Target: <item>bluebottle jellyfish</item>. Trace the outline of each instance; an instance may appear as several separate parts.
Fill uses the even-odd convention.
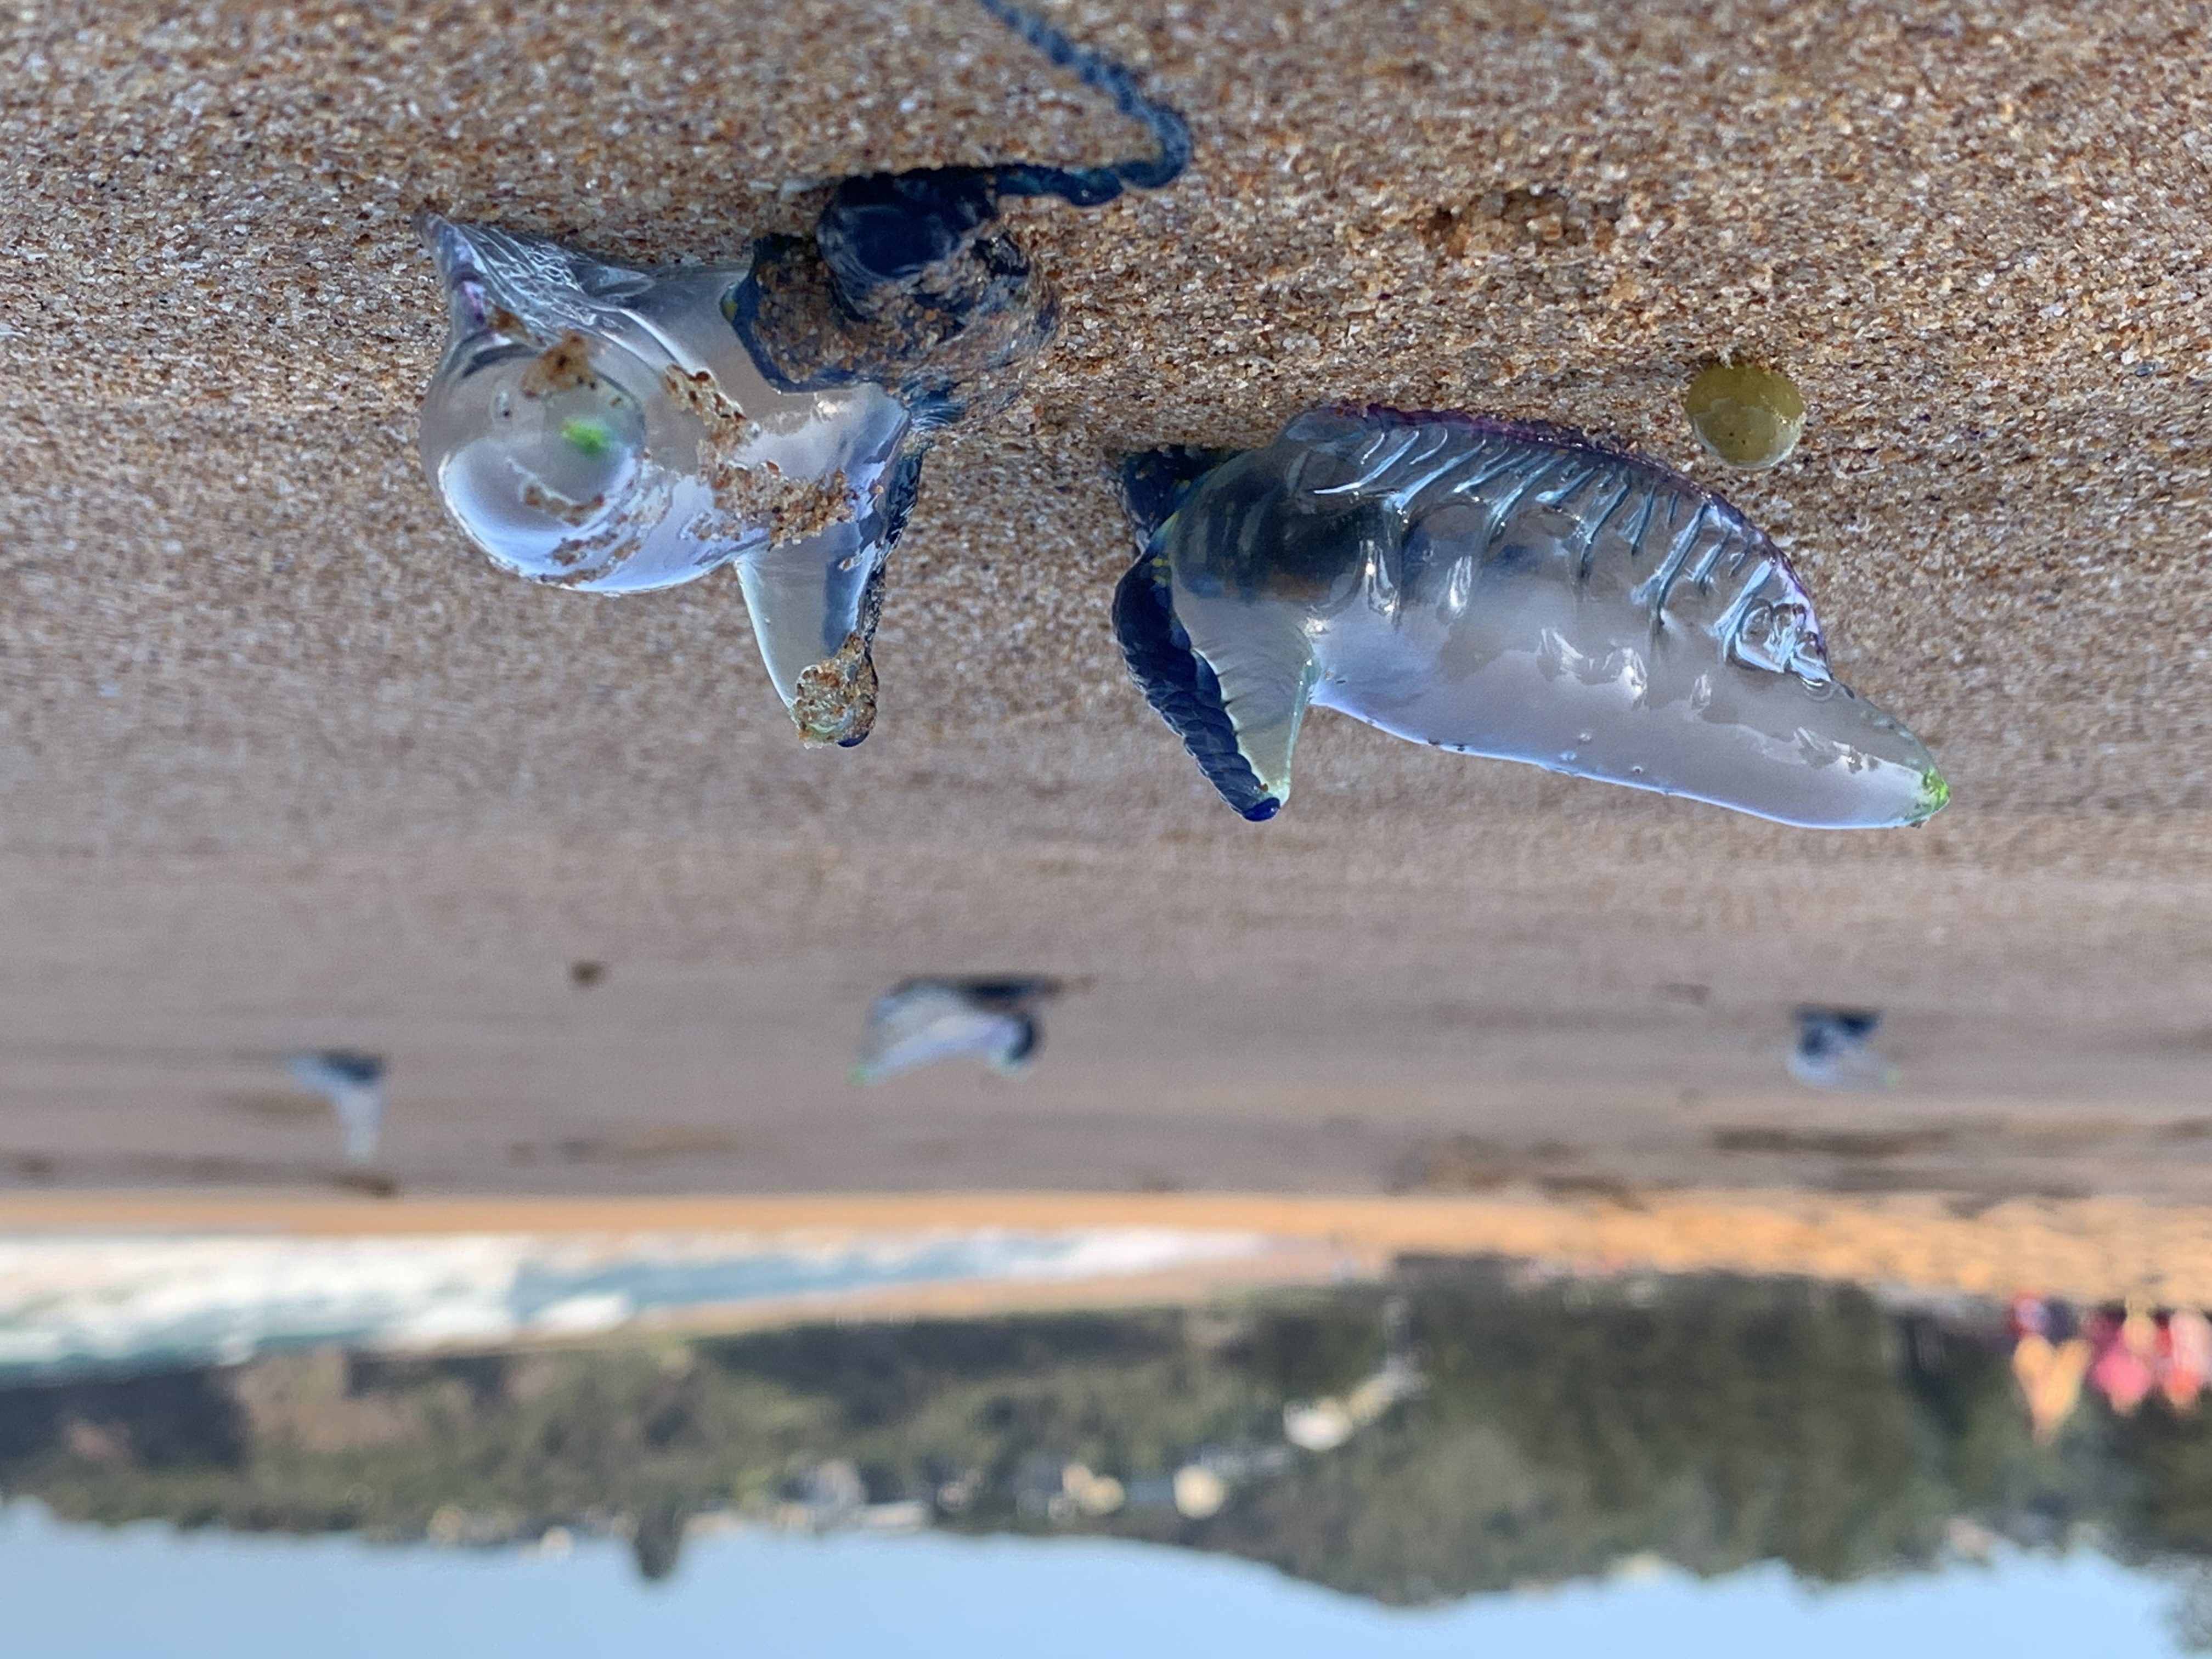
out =
[[[372,1163],[378,1153],[385,1109],[385,1060],[379,1055],[348,1050],[312,1051],[290,1056],[286,1063],[295,1080],[304,1089],[324,1097],[331,1105],[339,1125],[346,1162],[356,1164]]]
[[[872,729],[878,693],[871,653],[888,556],[913,507],[923,454],[946,423],[1001,407],[1056,325],[1054,288],[997,223],[1003,199],[1051,196],[1085,208],[1170,183],[1188,162],[1190,137],[1179,115],[1144,96],[1130,73],[1002,0],[979,0],[986,10],[1146,126],[1156,155],[1076,169],[1021,162],[851,176],[835,185],[810,236],[763,236],[743,261],[647,270],[618,265],[536,237],[422,213],[416,221],[448,294],[450,340],[421,410],[422,464],[455,521],[496,565],[533,581],[577,591],[620,594],[665,588],[733,564],[768,672],[805,741],[853,746]]]
[[[1797,1009],[1796,1041],[1790,1044],[1790,1075],[1814,1088],[1896,1088],[1899,1071],[1874,1043],[1874,1033],[1882,1028],[1882,1015],[1871,1009]]]
[[[1289,798],[1292,754],[1309,705],[1333,708],[1409,740],[1711,803],[1789,824],[1830,829],[1917,824],[1942,807],[1948,791],[1927,750],[1902,724],[1832,678],[1812,601],[1778,548],[1723,498],[1662,466],[1569,430],[1454,414],[1342,407],[1302,413],[1267,447],[1243,452],[1170,449],[1135,455],[1122,465],[1123,495],[1142,549],[1115,598],[1115,627],[1132,674],[1228,804],[1250,820],[1272,817]]]
[[[1882,1018],[1878,1012],[1807,1006],[1796,1010],[1796,1036],[1788,1057],[1787,1068],[1792,1079],[1811,1086],[1838,1090],[1880,1090],[1895,1086],[1898,1072],[1872,1042]]]
[[[1043,1041],[1039,1009],[1062,988],[1057,981],[1041,977],[994,979],[921,978],[904,981],[876,1000],[869,1014],[860,1060],[853,1073],[854,1080],[871,1084],[939,1060],[976,1057],[1003,1073],[1021,1070],[1034,1060]]]

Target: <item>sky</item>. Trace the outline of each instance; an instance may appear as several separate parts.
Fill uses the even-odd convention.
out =
[[[0,1648],[12,1659],[456,1659],[506,1653],[541,1659],[659,1654],[817,1659],[1051,1654],[1057,1659],[1255,1656],[1261,1659],[1401,1659],[1540,1652],[1549,1659],[1789,1655],[1791,1659],[2094,1654],[2104,1659],[2179,1653],[2164,1622],[2175,1586],[2079,1550],[2063,1558],[2021,1556],[1842,1589],[1805,1590],[1772,1567],[1705,1584],[1671,1571],[1547,1592],[1487,1596],[1421,1612],[1380,1608],[1241,1561],[1123,1541],[729,1533],[690,1540],[675,1577],[655,1586],[639,1580],[624,1546],[586,1540],[565,1556],[175,1532],[159,1523],[110,1530],[60,1526],[33,1504],[0,1510]]]

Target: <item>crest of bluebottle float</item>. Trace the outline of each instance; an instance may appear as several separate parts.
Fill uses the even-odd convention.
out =
[[[1146,126],[1156,155],[1084,169],[1017,163],[855,176],[836,184],[810,237],[764,236],[743,262],[636,270],[552,242],[424,212],[416,222],[447,289],[451,338],[422,407],[421,444],[424,468],[458,524],[497,566],[544,585],[602,594],[665,589],[734,565],[766,667],[805,740],[851,747],[869,734],[878,696],[871,652],[889,556],[914,504],[923,455],[946,423],[1001,408],[1056,325],[1053,287],[999,225],[999,203],[1012,197],[1051,196],[1085,207],[1172,182],[1188,163],[1191,143],[1180,116],[1145,97],[1129,72],[1000,0],[979,0],[986,10]]]
[[[1271,818],[1289,799],[1293,751],[1309,706],[1332,708],[1409,740],[1714,804],[1797,827],[1851,828],[1916,825],[1943,807],[1948,790],[1927,749],[1902,723],[1834,679],[1811,598],[1777,545],[1721,496],[1664,466],[1571,430],[1461,415],[1340,406],[1300,414],[1266,448],[1241,452],[1169,448],[1129,458],[1121,481],[1141,551],[1115,595],[1115,628],[1133,675],[1227,803],[1249,819]]]

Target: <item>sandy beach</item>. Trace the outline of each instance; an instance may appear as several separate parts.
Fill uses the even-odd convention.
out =
[[[1189,176],[1095,213],[1024,204],[1014,228],[1062,292],[1063,328],[1012,410],[942,444],[890,574],[877,733],[853,752],[802,751],[758,665],[733,580],[620,600],[538,591],[489,568],[444,520],[414,459],[414,410],[443,338],[437,283],[406,222],[425,204],[641,261],[733,257],[761,230],[803,225],[823,179],[875,167],[1121,154],[1124,124],[968,4],[793,2],[737,17],[718,8],[31,7],[0,18],[1,367],[0,570],[0,1180],[19,1188],[297,1189],[332,1174],[332,1132],[271,1056],[341,1043],[392,1059],[386,1164],[404,1192],[591,1195],[1020,1189],[1620,1193],[1749,1188],[2039,1202],[2203,1200],[2212,1150],[2208,534],[2205,117],[2194,9],[1638,3],[1577,15],[1528,5],[1048,5],[1061,27],[1131,64],[1197,134]],[[1103,458],[1158,441],[1249,443],[1325,399],[1475,409],[1607,431],[1717,485],[1783,540],[1820,603],[1840,673],[1911,720],[1943,762],[1954,803],[1920,831],[1830,836],[1410,745],[1334,715],[1310,723],[1290,810],[1257,826],[1223,810],[1121,669],[1106,603],[1129,554]],[[941,1070],[865,1091],[844,1081],[868,1000],[909,972],[1042,970],[1077,980],[1026,1079]],[[1803,447],[1774,472],[1725,477],[1698,453],[1678,400],[1698,364],[1735,352],[1785,367],[1812,408]],[[1904,1084],[1888,1095],[1822,1097],[1783,1076],[1790,1008],[1802,1000],[1882,1007]]]

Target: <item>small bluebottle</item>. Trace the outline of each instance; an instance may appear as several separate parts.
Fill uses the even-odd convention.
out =
[[[1927,749],[1899,722],[1833,678],[1811,599],[1778,548],[1728,501],[1680,474],[1571,430],[1463,415],[1337,406],[1300,414],[1267,447],[1246,452],[1169,449],[1134,455],[1121,465],[1122,491],[1141,549],[1115,599],[1115,629],[1132,674],[1227,803],[1249,819],[1271,818],[1289,799],[1292,752],[1309,704],[1335,708],[1396,735],[1439,747],[1693,799],[1796,826],[1833,829],[1915,824],[1942,808],[1948,791]]]
[[[608,594],[664,589],[734,563],[765,664],[804,740],[850,746],[866,738],[876,713],[876,679],[871,655],[886,557],[913,507],[923,454],[945,424],[1001,407],[1056,325],[1053,287],[996,224],[1001,199],[1047,195],[1086,207],[1171,182],[1188,165],[1191,140],[1179,115],[1145,98],[1129,72],[1002,0],[979,0],[985,9],[1147,127],[1158,155],[1085,169],[1016,163],[852,176],[835,185],[810,237],[764,236],[742,263],[642,270],[614,264],[538,238],[420,214],[416,228],[434,255],[448,296],[450,340],[421,410],[421,453],[427,473],[459,527],[501,568],[545,585]]]
[[[999,978],[920,978],[905,981],[876,1000],[870,1011],[860,1060],[852,1072],[855,1081],[872,1084],[936,1061],[966,1057],[979,1058],[1000,1073],[1018,1072],[1032,1061],[1042,1046],[1041,1006],[1063,989],[1058,981],[1043,976]]]
[[[379,1151],[386,1101],[385,1089],[386,1063],[380,1055],[350,1050],[323,1050],[288,1056],[287,1066],[295,1082],[308,1091],[323,1096],[331,1107],[340,1129],[345,1158],[349,1164],[373,1163]]]
[[[1893,1087],[1899,1079],[1895,1068],[1873,1042],[1882,1019],[1876,1011],[1804,1006],[1795,1011],[1796,1036],[1788,1056],[1787,1068],[1791,1078],[1808,1085],[1833,1090],[1881,1090]]]

